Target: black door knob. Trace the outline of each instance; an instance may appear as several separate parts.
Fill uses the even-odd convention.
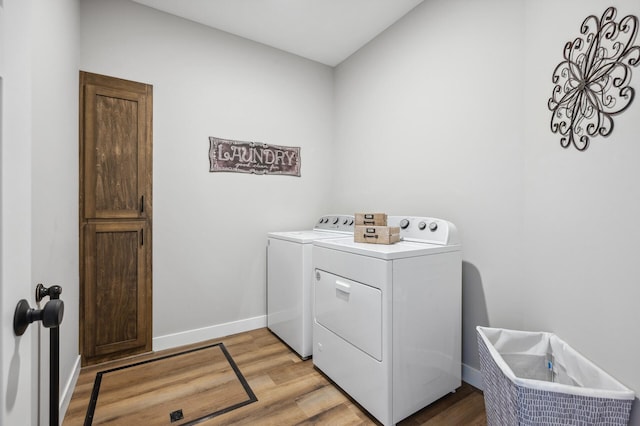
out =
[[[24,298],[18,302],[14,315],[14,331],[17,336],[22,336],[30,324],[36,321],[42,321],[45,328],[54,328],[59,326],[63,319],[64,309],[64,305],[63,301],[59,299],[51,300],[45,304],[44,309],[34,309],[30,308],[29,304]]]

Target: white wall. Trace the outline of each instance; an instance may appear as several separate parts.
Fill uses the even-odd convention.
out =
[[[549,130],[550,114],[546,106],[553,85],[551,79],[553,69],[561,62],[564,44],[580,36],[580,24],[589,15],[601,16],[608,5],[618,8],[618,20],[629,14],[640,16],[640,3],[636,0],[621,0],[604,3],[597,0],[566,0],[562,2],[543,0],[526,2],[526,19],[525,130],[525,233],[523,257],[526,261],[520,306],[526,319],[524,325],[530,329],[547,329],[555,332],[581,352],[629,387],[640,393],[640,342],[638,338],[640,288],[637,268],[640,233],[640,169],[638,165],[640,158],[640,100],[637,95],[640,88],[640,67],[633,68],[631,84],[636,91],[636,97],[629,109],[614,118],[614,130],[608,138],[593,138],[589,147],[585,152],[560,147],[560,137]],[[636,424],[640,424],[640,409],[637,402],[634,411]]]
[[[332,132],[332,69],[313,62],[127,1],[82,0],[81,5],[81,70],[148,83],[154,85],[154,110],[153,327],[154,349],[179,342],[170,338],[171,334],[259,317],[265,325],[265,260],[266,232],[310,227],[317,216],[325,213],[328,203]],[[229,173],[210,173],[208,160],[209,136],[301,147],[302,177],[248,175]],[[205,335],[193,334],[194,339]]]
[[[450,219],[460,227],[463,244],[463,363],[478,369],[474,325],[553,331],[622,382],[640,393],[640,369],[637,362],[640,344],[636,337],[640,316],[637,306],[640,294],[636,269],[640,231],[640,179],[638,134],[640,130],[640,103],[637,98],[629,110],[614,119],[616,125],[610,138],[596,138],[586,152],[560,148],[558,135],[550,133],[548,102],[552,89],[551,74],[562,58],[564,43],[577,37],[582,20],[589,14],[600,16],[608,5],[617,6],[619,17],[640,14],[638,0],[623,0],[605,4],[597,0],[586,1],[432,0],[420,6],[336,69],[335,141],[338,161],[333,185],[338,191],[334,211],[380,210],[396,214],[423,214]],[[637,91],[640,72],[636,67],[632,84]],[[632,424],[640,424],[637,400]]]
[[[17,301],[24,298],[35,308],[34,289],[38,282],[63,286],[63,298],[67,303],[61,332],[60,375],[63,389],[74,372],[78,355],[78,327],[77,176],[77,106],[78,0],[50,2],[46,0],[17,1],[4,1],[2,33],[2,66],[0,73],[3,79],[2,134],[2,273],[0,288],[2,295],[2,343],[0,376],[2,380],[0,425],[48,424],[48,331],[41,331],[39,324],[31,325],[23,336],[15,337],[13,330],[13,315]],[[38,381],[41,375],[43,379],[40,384],[42,406],[38,407]],[[44,342],[40,349],[39,334]]]
[[[509,0],[435,0],[423,3],[371,43],[337,67],[335,76],[336,92],[335,126],[336,160],[334,211],[384,211],[391,214],[423,215],[448,219],[457,225],[463,241],[463,363],[478,368],[475,325],[499,324],[510,327],[522,327],[522,316],[514,306],[520,302],[523,189],[522,175],[523,161],[523,60],[522,3]]]

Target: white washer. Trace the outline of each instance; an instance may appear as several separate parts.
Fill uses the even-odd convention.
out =
[[[324,239],[346,237],[353,239],[353,231],[354,219],[353,215],[328,215],[320,218],[312,230],[280,232],[269,232],[267,241],[267,327],[304,359],[312,356],[312,279],[313,275],[312,256],[312,242]]]
[[[313,363],[371,414],[385,425],[394,424],[459,387],[461,383],[461,250],[455,226],[447,221],[432,218],[389,216],[389,226],[401,226],[402,241],[391,245],[356,243],[351,239],[318,240],[313,243],[314,288]]]

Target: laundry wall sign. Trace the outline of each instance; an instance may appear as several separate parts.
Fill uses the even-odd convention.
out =
[[[209,137],[210,145],[209,153],[210,167],[210,172],[230,172],[300,176],[300,147],[292,147],[266,144],[259,142],[248,142]]]

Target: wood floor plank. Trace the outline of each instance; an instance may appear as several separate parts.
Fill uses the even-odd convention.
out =
[[[350,426],[377,425],[373,420],[368,418],[361,413],[356,412],[346,403],[342,403],[315,415],[298,424],[307,426],[318,425],[331,425]]]
[[[331,386],[322,386],[322,387],[299,397],[296,399],[296,403],[305,414],[310,418],[320,414],[342,404],[344,401],[344,395],[337,389]]]
[[[98,372],[117,367],[223,342],[225,346],[258,399],[258,401],[202,422],[203,426],[226,425],[380,425],[378,422],[313,366],[312,360],[302,360],[267,329],[263,328],[223,338],[100,365],[83,368],[80,375],[62,426],[83,425],[96,374]],[[482,392],[463,382],[462,387],[399,423],[403,426],[426,425],[430,426],[471,425],[486,426],[486,420]],[[156,372],[147,376],[166,376],[164,385],[161,381],[153,386],[167,387],[167,398],[176,389],[182,383],[189,389],[194,390],[192,399],[198,399],[199,379],[208,363],[205,357],[191,366],[175,364],[167,374]],[[138,388],[125,380],[119,384],[126,399],[135,411]],[[190,403],[187,391],[182,398],[184,404]],[[114,424],[131,424],[121,419]],[[215,398],[225,398],[224,392]]]
[[[460,400],[455,404],[428,420],[424,425],[432,426],[467,425],[474,424],[474,420],[478,417],[482,406],[482,411],[484,411],[484,403],[482,395],[475,393],[471,393],[470,395]]]

